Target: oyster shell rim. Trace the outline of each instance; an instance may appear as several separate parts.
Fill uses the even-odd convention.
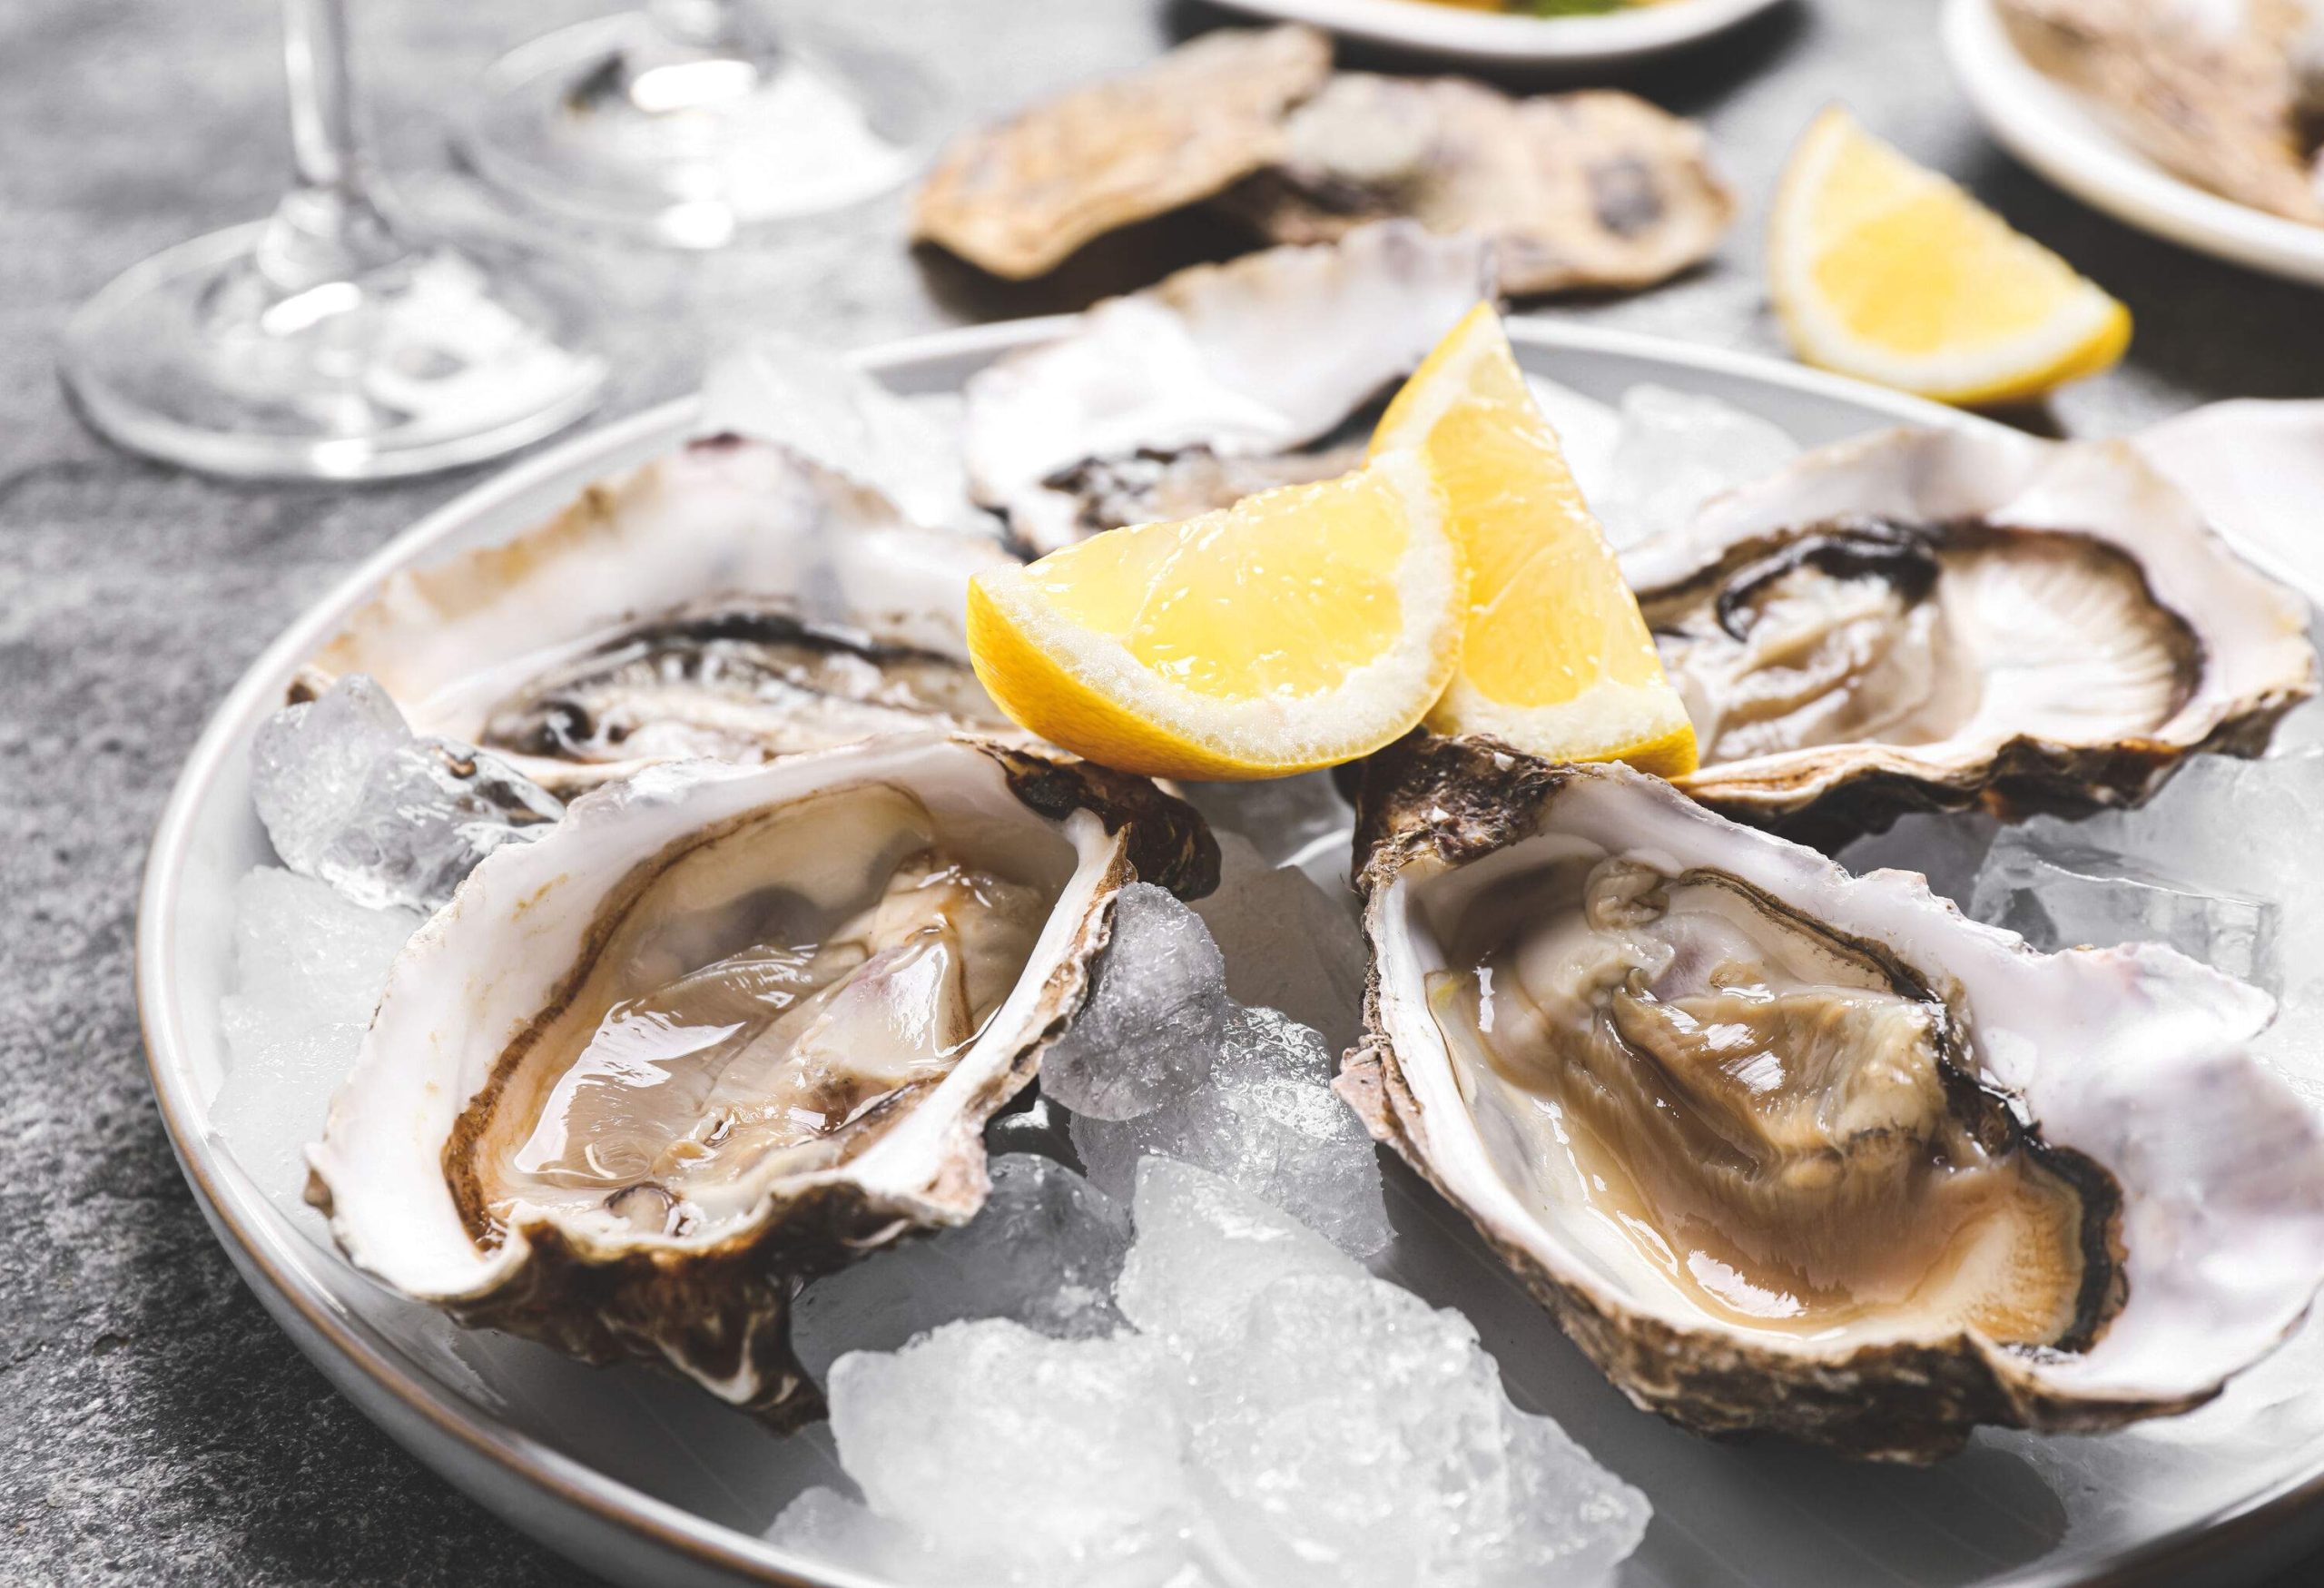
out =
[[[334,1097],[321,1139],[308,1149],[309,1201],[325,1214],[340,1256],[391,1290],[445,1310],[466,1327],[499,1328],[600,1365],[635,1356],[672,1367],[715,1395],[788,1428],[819,1415],[819,1395],[799,1369],[787,1338],[788,1305],[796,1283],[920,1228],[958,1224],[973,1216],[987,1191],[980,1128],[1038,1073],[1040,1053],[1067,1029],[1088,992],[1089,967],[1109,937],[1115,894],[1141,875],[1194,898],[1216,886],[1218,851],[1198,813],[1145,780],[976,735],[928,734],[862,742],[752,764],[675,762],[575,800],[556,834],[495,853],[400,953],[353,1070]],[[487,1255],[451,1208],[469,1274],[460,1286],[419,1280],[419,1264],[380,1261],[379,1229],[409,1212],[395,1159],[444,1184],[440,1154],[538,1012],[521,990],[508,1036],[486,1038],[492,1061],[479,1073],[449,1076],[459,1091],[440,1130],[427,1117],[438,1081],[411,1059],[447,1016],[411,979],[426,974],[469,932],[489,933],[535,906],[567,873],[528,893],[517,874],[543,871],[562,843],[582,843],[599,823],[773,784],[765,798],[723,815],[753,812],[870,778],[929,773],[931,759],[964,757],[962,772],[999,776],[1003,795],[1073,847],[1074,865],[1017,987],[961,1060],[921,1100],[947,1099],[925,1173],[872,1179],[863,1168],[877,1153],[885,1166],[910,1120],[842,1163],[772,1188],[741,1222],[685,1238],[632,1232],[604,1238],[568,1229],[553,1215],[522,1221]],[[585,940],[635,855],[609,883],[585,888],[572,904]],[[387,1144],[389,1179],[360,1132],[418,1133],[417,1139]],[[416,1031],[395,1028],[399,992],[418,1005]],[[551,971],[544,995],[560,996],[572,972]],[[368,1081],[390,1092],[348,1112]],[[519,896],[478,903],[506,880]],[[667,833],[700,831],[700,816]],[[400,1090],[406,1109],[382,1107]],[[460,1071],[458,1053],[438,1060]]]
[[[1368,950],[1364,1039],[1345,1055],[1335,1088],[1374,1134],[1467,1219],[1538,1304],[1631,1403],[1701,1435],[1774,1433],[1862,1458],[1922,1465],[1955,1452],[1980,1424],[2054,1432],[2097,1432],[2200,1406],[2300,1327],[2324,1285],[2324,1244],[2299,1286],[2300,1303],[2256,1351],[2183,1386],[2097,1393],[2053,1371],[2044,1353],[2005,1346],[1963,1329],[1945,1338],[1863,1342],[1837,1356],[1794,1344],[1769,1346],[1705,1318],[1690,1326],[1648,1312],[1472,1204],[1437,1159],[1429,1112],[1396,1046],[1403,1008],[1389,991],[1381,946],[1399,886],[1415,865],[1439,875],[1532,839],[1557,794],[1578,780],[1627,784],[1688,822],[1720,824],[1750,843],[1795,852],[1786,863],[1855,891],[1873,888],[1898,895],[1891,903],[1945,918],[1982,951],[2021,960],[2075,961],[2189,975],[2241,1003],[2245,1041],[2267,1022],[2272,999],[2158,944],[2041,955],[2014,934],[1968,921],[1912,873],[1880,871],[1852,879],[1837,863],[1771,833],[1727,822],[1669,784],[1615,764],[1551,764],[1489,738],[1444,739],[1421,731],[1372,759],[1358,806],[1355,853]],[[2247,1078],[2281,1093],[2308,1151],[2314,1228],[2324,1233],[2324,1128],[2272,1075],[2239,1050]],[[2138,1188],[2080,1142],[2040,1138],[2085,1159],[2113,1181],[2125,1207]],[[1981,1073],[1971,1079],[2014,1100],[2038,1137],[2043,1122],[2008,1080]],[[2138,1294],[2134,1251],[2122,1242],[2118,1261]],[[2109,1327],[2136,1303],[2126,1298]]]

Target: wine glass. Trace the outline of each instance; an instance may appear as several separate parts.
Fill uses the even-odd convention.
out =
[[[901,186],[923,163],[937,127],[940,94],[911,63],[858,45],[777,35],[748,0],[645,0],[643,8],[558,30],[517,48],[488,69],[458,123],[459,151],[477,175],[539,212],[581,227],[683,248],[719,248],[749,231],[846,209]]]
[[[374,202],[350,81],[344,0],[284,0],[294,184],[269,219],[185,242],[133,266],[82,306],[66,328],[61,374],[84,415],[96,429],[130,449],[209,472],[241,477],[364,479],[412,474],[490,458],[558,429],[590,409],[603,387],[608,365],[583,341],[578,308],[544,279],[440,242],[408,236]]]

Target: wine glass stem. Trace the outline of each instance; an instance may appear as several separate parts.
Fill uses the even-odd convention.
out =
[[[284,36],[294,182],[277,210],[258,249],[258,267],[280,291],[297,292],[324,283],[347,281],[400,258],[408,252],[371,197],[350,69],[345,0],[284,0]]]
[[[745,0],[646,0],[646,10],[655,28],[669,41],[712,54],[748,58],[767,53],[772,42],[758,11]]]

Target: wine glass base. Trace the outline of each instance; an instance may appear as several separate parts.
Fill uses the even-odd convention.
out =
[[[487,71],[458,123],[458,151],[478,176],[536,211],[568,224],[680,248],[720,248],[752,232],[853,207],[900,187],[925,163],[938,97],[931,83],[907,62],[864,53],[702,47],[669,39],[643,11],[563,28],[518,48]]]
[[[602,392],[607,361],[577,341],[578,316],[547,290],[445,246],[419,249],[386,266],[292,291],[276,285],[260,263],[268,222],[197,238],[143,261],[114,280],[79,310],[66,329],[61,374],[93,427],[128,449],[209,473],[238,477],[358,480],[416,474],[489,459],[555,432],[587,411]]]

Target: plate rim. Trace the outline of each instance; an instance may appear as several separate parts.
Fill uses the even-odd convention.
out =
[[[472,518],[623,449],[661,436],[676,440],[699,408],[698,397],[682,397],[582,431],[475,483],[390,538],[304,608],[249,664],[210,715],[177,776],[151,840],[141,883],[134,940],[134,995],[149,1081],[172,1150],[206,1221],[247,1285],[293,1343],[356,1407],[464,1496],[564,1553],[541,1509],[683,1560],[704,1581],[775,1584],[782,1588],[881,1588],[857,1573],[805,1561],[639,1490],[493,1418],[427,1374],[407,1370],[369,1324],[351,1317],[300,1267],[288,1224],[241,1172],[222,1173],[212,1145],[193,1124],[172,932],[195,822],[227,757],[244,747],[250,720],[347,610],[368,597],[386,575],[410,565]],[[1907,423],[1974,429],[2004,428],[1976,415],[1761,355],[1586,325],[1512,316],[1511,340],[1535,350],[1598,351],[1836,399]],[[2220,1546],[2227,1533],[2246,1547],[2324,1501],[2324,1468],[2129,1549],[2083,1577],[2037,1565],[1994,1581],[1987,1588],[2090,1588],[2144,1582]],[[859,368],[886,376],[1027,345],[1059,334],[1078,317],[1058,315],[962,327],[881,342],[849,356]],[[469,1484],[450,1468],[481,1462],[490,1486]]]
[[[2043,79],[2010,41],[1991,0],[1947,0],[1939,31],[1952,75],[1990,135],[2016,160],[2055,187],[2126,225],[2172,244],[2257,271],[2312,287],[2324,287],[2324,229],[2274,215],[2210,192],[2146,161],[2102,128],[2092,133],[2051,116],[2043,105],[2043,94],[2070,94],[2072,91]],[[2028,79],[2039,84],[2042,93],[2025,93]]]
[[[1371,44],[1447,57],[1518,64],[1582,65],[1634,59],[1704,40],[1781,5],[1787,0],[1685,0],[1606,15],[1538,17],[1486,13],[1420,4],[1415,0],[1216,0],[1222,6],[1251,15],[1304,24]]]

